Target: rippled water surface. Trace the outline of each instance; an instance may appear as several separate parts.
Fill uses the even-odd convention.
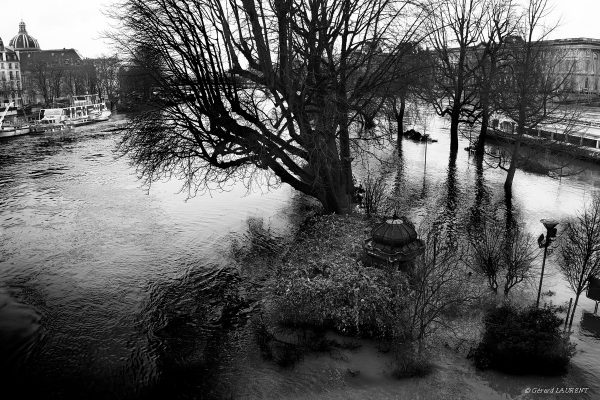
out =
[[[384,372],[387,360],[366,349],[336,358],[320,355],[307,357],[295,370],[284,370],[262,360],[242,317],[244,309],[232,307],[237,278],[227,270],[231,234],[244,231],[248,217],[263,217],[267,223],[284,233],[289,227],[291,190],[285,187],[264,193],[247,191],[243,186],[232,186],[229,191],[187,199],[178,182],[159,182],[148,191],[142,188],[126,158],[118,158],[114,151],[120,135],[110,131],[113,121],[63,134],[18,137],[0,142],[0,316],[12,322],[4,331],[16,332],[7,343],[29,356],[14,381],[24,391],[52,398],[141,398],[153,394],[166,399],[179,392],[185,398],[239,397],[244,398],[407,398],[419,392],[426,398],[521,398],[525,386],[587,383],[600,396],[600,337],[597,317],[583,312],[593,311],[593,301],[581,299],[573,338],[579,348],[571,373],[562,379],[515,378],[489,373],[476,373],[465,360],[443,356],[433,377],[422,380],[395,381]],[[500,192],[505,173],[487,166],[483,172],[477,169],[466,152],[461,152],[455,165],[448,165],[446,128],[439,120],[427,128],[439,142],[428,145],[425,165],[425,145],[404,141],[401,168],[389,168],[389,184],[399,191],[406,210],[418,222],[434,211],[445,211],[450,219],[454,210],[467,209],[484,199],[487,204],[505,204]],[[551,216],[560,220],[574,214],[600,185],[600,167],[580,162],[581,174],[559,180],[519,171],[515,179],[514,213],[536,236],[543,231],[539,219]],[[546,288],[558,293],[551,300],[559,304],[572,297],[550,259]],[[356,365],[364,372],[352,379],[344,371]],[[211,329],[227,315],[232,324],[219,330]]]
[[[261,216],[277,225],[291,192],[285,188],[267,193],[249,193],[242,187],[233,187],[227,192],[186,199],[177,182],[158,183],[148,192],[142,188],[126,159],[116,157],[115,149],[119,136],[102,130],[110,130],[111,124],[106,123],[62,135],[26,136],[3,141],[0,145],[0,283],[10,296],[40,313],[42,317],[43,337],[39,351],[33,355],[36,383],[60,397],[83,386],[91,388],[85,393],[111,394],[111,385],[136,384],[134,380],[149,381],[156,372],[151,336],[162,329],[168,318],[162,315],[177,310],[168,310],[170,292],[183,281],[193,281],[192,285],[205,278],[208,286],[213,278],[210,273],[224,264],[230,233],[242,230],[248,217]],[[183,285],[184,290],[175,296],[192,297],[186,290],[196,288]]]

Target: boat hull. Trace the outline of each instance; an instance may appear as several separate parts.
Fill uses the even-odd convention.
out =
[[[60,124],[38,124],[31,128],[31,133],[48,133],[65,131],[69,131],[72,129],[70,125]]]
[[[2,127],[0,130],[0,138],[10,137],[24,135],[30,133],[31,130],[30,127],[15,127],[11,128],[7,127]]]

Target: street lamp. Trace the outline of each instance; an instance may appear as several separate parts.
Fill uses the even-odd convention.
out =
[[[556,227],[559,223],[558,221],[550,219],[543,219],[540,221],[546,229],[546,238],[542,233],[538,239],[538,243],[540,248],[544,248],[543,260],[542,267],[538,292],[537,296],[536,307],[539,307],[539,303],[541,294],[545,265],[547,253],[547,249],[554,238],[556,237],[557,231]]]

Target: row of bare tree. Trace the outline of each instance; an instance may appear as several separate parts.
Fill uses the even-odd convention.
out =
[[[427,101],[440,115],[450,117],[451,154],[457,155],[460,124],[481,124],[477,151],[482,155],[491,114],[498,111],[515,121],[518,129],[504,188],[510,191],[519,160],[521,139],[527,130],[564,118],[557,103],[569,74],[557,72],[564,58],[545,48],[541,42],[547,35],[548,0],[529,0],[524,7],[511,0],[445,0],[439,1],[353,0],[123,0],[115,17],[121,28],[111,36],[121,51],[150,73],[153,109],[135,119],[122,142],[122,150],[130,155],[147,183],[172,175],[183,177],[190,193],[218,186],[232,177],[250,183],[261,170],[268,170],[282,182],[319,200],[327,212],[346,213],[351,211],[352,181],[352,160],[360,154],[360,141],[370,139],[369,135],[357,135],[353,132],[373,126],[379,115],[391,112],[402,134],[406,102]]]
[[[538,263],[540,251],[532,236],[524,232],[523,228],[517,224],[504,224],[493,218],[488,217],[467,235],[468,245],[465,260],[473,271],[486,279],[489,289],[496,294],[501,291],[506,298],[513,288],[522,283],[537,284],[537,277],[539,277],[534,266]],[[588,288],[592,279],[600,275],[600,196],[594,195],[586,207],[575,216],[562,223],[561,233],[554,248],[558,267],[568,285],[575,295],[575,300],[566,318],[571,327],[580,298]]]
[[[116,57],[104,56],[96,59],[84,59],[80,64],[70,65],[63,65],[59,63],[37,62],[27,66],[22,72],[22,93],[29,102],[34,103],[40,100],[46,105],[52,105],[55,99],[72,95],[91,93],[96,93],[102,97],[113,101],[116,97],[119,89],[118,72],[122,62]]]

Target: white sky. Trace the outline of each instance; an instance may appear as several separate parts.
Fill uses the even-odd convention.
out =
[[[549,36],[552,38],[571,38],[582,37],[600,39],[600,0],[553,0],[554,9],[552,15],[555,21],[560,19],[560,26]]]
[[[0,37],[6,45],[18,32],[21,19],[25,22],[28,33],[39,42],[41,49],[74,48],[84,57],[94,58],[103,54],[109,55],[113,53],[109,45],[102,38],[102,32],[108,28],[108,24],[112,23],[101,11],[114,0],[0,0]]]
[[[84,57],[96,57],[104,54],[109,55],[113,53],[109,44],[102,39],[102,32],[109,28],[110,21],[102,12],[115,0],[2,0],[0,7],[1,22],[0,29],[0,36],[6,45],[14,35],[18,34],[18,26],[21,19],[26,23],[28,32],[32,36],[37,39],[42,49],[65,48],[75,48]],[[600,0],[552,0],[554,4],[553,20],[561,20],[561,26],[549,37],[554,38],[586,37],[600,39]]]

